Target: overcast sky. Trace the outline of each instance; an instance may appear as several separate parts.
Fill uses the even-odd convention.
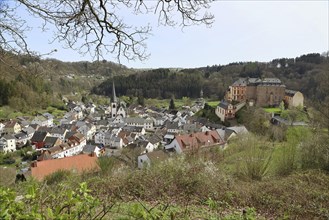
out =
[[[153,15],[144,16],[140,15],[137,18],[129,13],[124,13],[124,19],[138,23],[150,23],[153,27],[152,34],[147,41],[148,51],[151,55],[149,59],[143,62],[139,61],[127,61],[122,58],[121,62],[128,67],[139,68],[180,67],[188,68],[219,64],[223,65],[231,62],[248,61],[270,61],[276,58],[295,57],[308,53],[321,53],[329,50],[329,26],[328,21],[329,1],[236,1],[216,1],[212,3],[210,11],[215,15],[215,21],[212,27],[198,26],[189,27],[184,29],[160,26],[157,25],[157,17]],[[48,45],[48,38],[52,36],[34,30],[29,36],[28,41],[33,50],[46,53],[55,48],[59,50],[50,57],[64,61],[79,61],[83,60],[92,61],[90,57],[80,55],[74,51],[62,49],[60,45],[56,44]],[[107,55],[105,59],[116,62],[113,55]]]

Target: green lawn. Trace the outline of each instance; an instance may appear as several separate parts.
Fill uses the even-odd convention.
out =
[[[205,103],[207,103],[212,107],[217,107],[217,106],[219,103],[219,101],[208,101]]]
[[[266,111],[264,112],[273,113],[281,113],[281,109],[277,107],[275,108],[262,108]]]

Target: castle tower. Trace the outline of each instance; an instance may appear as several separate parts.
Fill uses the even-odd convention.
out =
[[[114,82],[113,81],[112,90],[112,95],[111,110],[111,117],[114,118],[116,117],[117,113],[117,99],[116,95]]]

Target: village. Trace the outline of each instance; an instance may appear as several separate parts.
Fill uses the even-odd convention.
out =
[[[194,117],[194,114],[204,108],[205,101],[201,90],[200,97],[190,106],[186,106],[180,110],[167,109],[154,107],[145,107],[137,105],[126,106],[116,95],[114,82],[110,106],[97,106],[92,103],[85,104],[81,102],[67,101],[68,112],[61,118],[56,118],[48,113],[37,115],[30,122],[24,117],[19,117],[0,123],[0,151],[6,152],[13,152],[28,146],[32,146],[32,151],[27,152],[35,156],[29,161],[22,161],[20,166],[17,166],[17,175],[42,180],[47,176],[59,170],[73,170],[78,173],[86,171],[99,169],[97,161],[97,157],[116,157],[124,161],[129,159],[122,154],[123,150],[134,152],[132,156],[136,163],[136,168],[141,168],[152,165],[152,161],[163,160],[174,155],[215,147],[221,149],[228,147],[230,138],[248,133],[247,127],[240,125],[226,127],[222,124],[214,124],[202,118]],[[241,78],[232,84],[227,91],[224,100],[220,101],[215,112],[222,122],[233,119],[238,111],[246,105],[251,106],[279,106],[283,100],[287,107],[303,106],[303,96],[300,92],[287,90],[280,80],[275,78],[260,79],[252,78]],[[273,115],[271,121],[277,124],[286,122],[279,116]],[[60,122],[55,125],[54,120]]]

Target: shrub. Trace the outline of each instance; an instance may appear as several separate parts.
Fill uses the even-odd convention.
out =
[[[312,138],[309,139],[302,144],[300,146],[300,160],[302,169],[321,169],[329,171],[329,146],[328,142],[329,138],[328,134],[319,132],[312,134]]]
[[[60,170],[58,171],[57,171],[45,177],[45,181],[50,185],[54,184],[59,183],[72,177],[72,173],[70,171],[66,170]]]
[[[237,173],[240,177],[245,178],[252,180],[256,180],[260,181],[266,176],[269,170],[269,166],[272,159],[273,149],[272,149],[266,145],[265,141],[251,135],[246,137],[244,142],[240,144],[242,144],[244,149],[243,154],[240,158],[240,162],[237,165]]]

